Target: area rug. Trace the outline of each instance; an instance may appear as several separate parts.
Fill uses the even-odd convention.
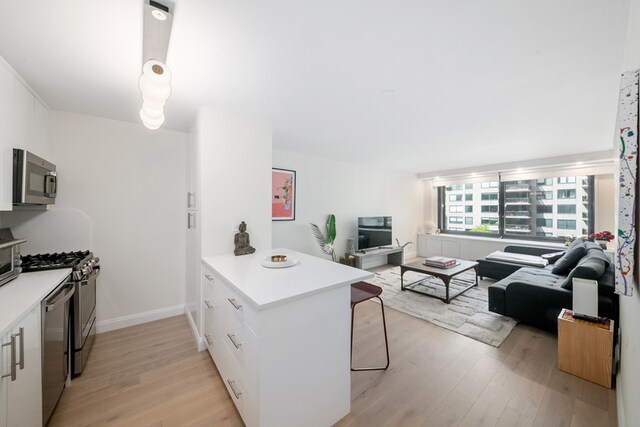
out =
[[[393,267],[375,273],[375,278],[369,280],[382,288],[383,292],[381,296],[386,306],[471,338],[496,347],[500,346],[518,322],[514,319],[496,314],[488,311],[488,294],[487,287],[491,282],[480,279],[478,287],[473,287],[455,298],[448,305],[440,300],[409,291],[401,291],[400,286],[400,267]],[[445,290],[443,283],[439,279],[412,272],[406,272],[404,276],[404,284],[411,283],[420,279],[425,278],[420,290],[435,294],[444,298]],[[450,285],[450,294],[466,286],[457,285],[454,278]],[[465,280],[474,280],[473,273],[464,273],[456,277]]]

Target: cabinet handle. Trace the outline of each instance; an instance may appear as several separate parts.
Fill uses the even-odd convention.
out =
[[[12,334],[17,337],[19,336],[20,338],[20,360],[19,364],[20,370],[24,370],[24,358],[25,360],[24,353],[24,328],[20,326],[18,334]]]
[[[11,347],[10,369],[10,373],[0,376],[0,378],[10,377],[11,381],[16,381],[16,365],[17,367],[16,358],[16,334],[10,336],[10,343],[2,344],[2,347],[9,346]]]
[[[241,305],[236,303],[236,300],[233,298],[228,298],[228,300],[233,306],[236,310],[241,310],[239,309],[243,306]]]
[[[234,385],[236,382],[236,380],[227,380],[228,383],[232,391],[236,398],[237,399],[239,399],[242,394],[242,392],[238,392],[235,388]]]
[[[188,229],[195,229],[196,227],[196,218],[195,213],[188,213]],[[193,218],[193,222],[192,220]]]
[[[208,309],[213,309],[214,307],[211,302],[212,301],[206,300],[204,300],[204,302]]]
[[[205,341],[206,341],[208,345],[212,345],[213,344],[213,340],[211,339],[209,334],[205,334]]]
[[[214,280],[213,276],[212,276],[209,274],[205,274],[205,278],[209,281],[213,281]]]
[[[239,349],[242,345],[242,343],[236,342],[235,338],[235,334],[232,335],[232,334],[227,333],[227,335],[231,342],[232,342],[236,349]]]

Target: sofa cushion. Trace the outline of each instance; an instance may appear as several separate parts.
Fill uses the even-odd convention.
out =
[[[586,250],[586,256],[594,256],[599,258],[603,260],[605,264],[605,268],[608,268],[611,263],[611,259],[609,255],[605,253],[601,247],[597,243],[591,242],[586,242],[585,246]]]
[[[586,253],[586,249],[584,243],[580,243],[582,244],[571,245],[567,251],[559,260],[555,262],[552,272],[559,275],[565,275],[569,273],[577,264],[580,260]]]
[[[606,267],[605,262],[600,258],[596,256],[591,256],[585,255],[571,271],[562,285],[563,288],[572,290],[573,286],[573,278],[577,278],[593,280],[597,280],[604,274]]]

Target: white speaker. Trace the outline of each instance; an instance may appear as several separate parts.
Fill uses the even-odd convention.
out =
[[[573,278],[573,311],[574,313],[586,315],[594,317],[598,317],[598,282],[595,280],[590,280],[577,278]]]

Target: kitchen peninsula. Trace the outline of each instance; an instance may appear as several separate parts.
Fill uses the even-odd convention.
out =
[[[202,279],[204,322],[204,335],[208,349],[239,412],[247,426],[305,425],[312,426],[332,425],[350,412],[350,284],[373,277],[371,273],[286,249],[273,249],[242,256],[225,255],[203,258]],[[293,265],[286,268],[267,268],[261,264],[275,254],[284,254]]]

